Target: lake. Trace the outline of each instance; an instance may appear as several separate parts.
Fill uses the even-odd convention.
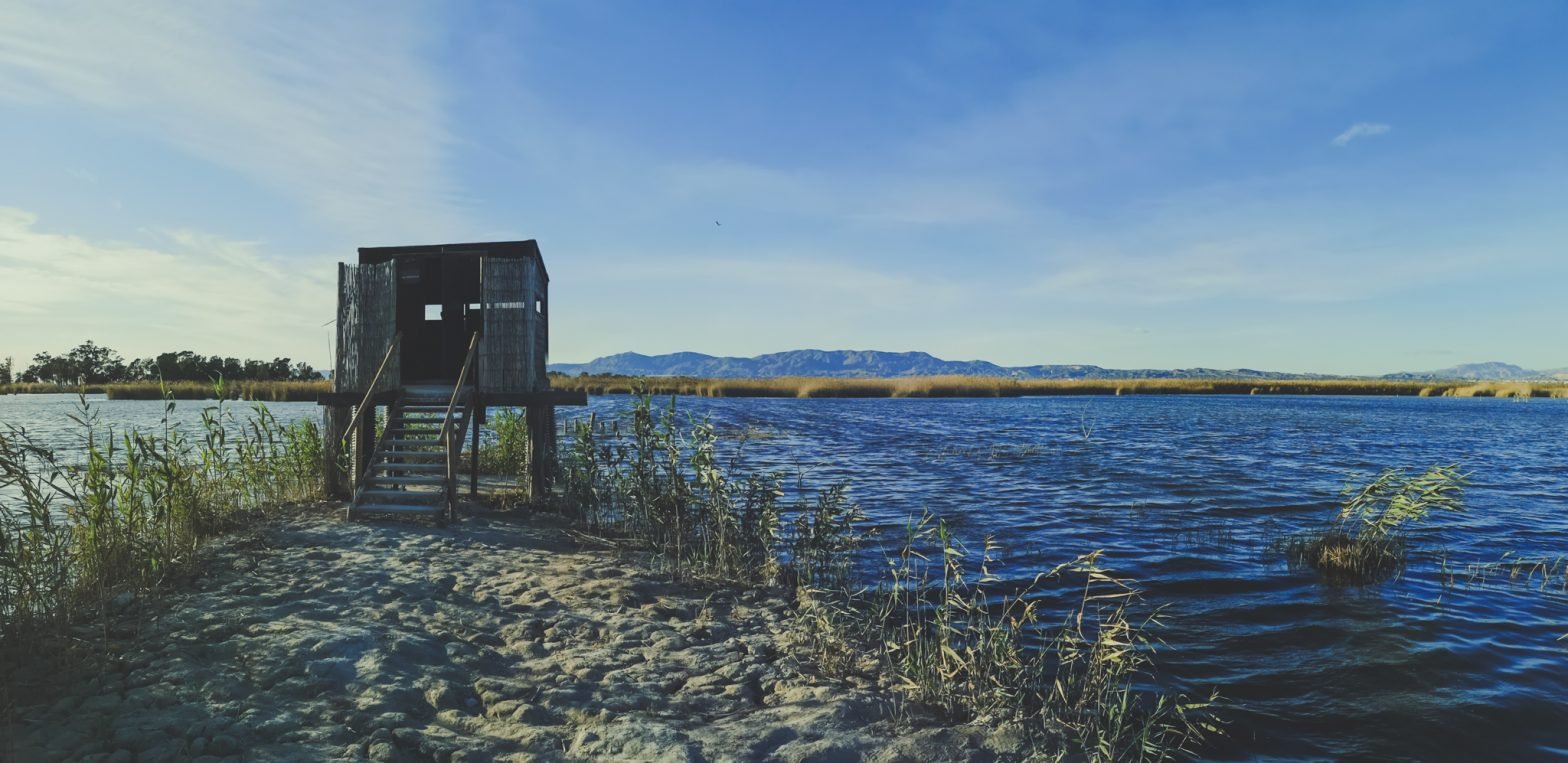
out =
[[[999,399],[679,399],[680,414],[710,418],[725,435],[747,434],[742,457],[748,468],[785,468],[817,487],[843,480],[874,524],[894,529],[927,506],[946,517],[973,546],[990,533],[1006,547],[1004,575],[1021,579],[1087,551],[1105,549],[1105,565],[1138,581],[1148,603],[1167,605],[1158,660],[1166,684],[1199,696],[1220,688],[1229,735],[1205,752],[1216,759],[1518,760],[1568,758],[1568,640],[1568,596],[1519,583],[1444,586],[1438,568],[1497,561],[1504,552],[1553,557],[1568,555],[1568,400],[1223,396],[1126,396]],[[1472,475],[1464,515],[1436,517],[1416,534],[1417,552],[1403,578],[1363,589],[1333,589],[1267,551],[1270,540],[1319,525],[1335,510],[1340,487],[1394,465],[1419,469],[1454,462]],[[70,448],[72,396],[0,396],[0,424],[14,423]],[[119,426],[157,426],[163,410],[159,401],[101,402],[103,421]],[[559,409],[563,417],[625,410],[628,397],[595,397],[587,409]],[[284,422],[320,413],[313,403],[270,404]],[[183,401],[175,417],[194,427],[206,402]]]

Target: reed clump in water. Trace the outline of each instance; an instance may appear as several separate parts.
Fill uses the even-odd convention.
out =
[[[285,426],[258,403],[247,420],[237,417],[231,403],[221,402],[203,410],[201,428],[188,433],[171,423],[175,402],[169,397],[162,426],[152,431],[116,431],[99,420],[100,408],[81,396],[73,419],[79,428],[80,451],[59,451],[36,441],[23,429],[9,425],[0,430],[0,665],[37,657],[68,661],[71,628],[89,619],[104,623],[122,604],[156,588],[186,570],[204,539],[247,520],[258,511],[281,504],[319,498],[323,442],[318,428],[308,420]]]
[[[875,538],[842,484],[809,495],[798,484],[790,501],[783,472],[741,474],[739,450],[721,459],[713,427],[703,420],[681,425],[673,405],[657,410],[646,392],[639,395],[625,421],[589,418],[570,425],[571,442],[562,454],[562,509],[596,530],[648,548],[676,575],[750,584],[769,583],[792,589],[799,602],[793,632],[797,648],[828,672],[865,674],[909,709],[927,710],[947,720],[1010,723],[1022,728],[1035,756],[1043,759],[1158,760],[1181,755],[1217,729],[1207,715],[1214,698],[1198,702],[1151,692],[1153,615],[1136,616],[1137,590],[1102,567],[1098,551],[1056,567],[1023,586],[1009,585],[989,572],[998,549],[988,538],[976,570],[967,549],[945,523],[930,513],[909,526],[904,541],[866,585],[857,585],[856,559]],[[1046,615],[1042,602],[1051,594],[1067,601],[1060,620]]]
[[[1414,477],[1399,469],[1387,469],[1365,485],[1346,487],[1342,506],[1328,526],[1319,531],[1287,539],[1282,547],[1291,564],[1312,568],[1332,585],[1369,585],[1397,576],[1404,569],[1410,528],[1426,520],[1433,512],[1457,512],[1463,510],[1462,493],[1469,480],[1455,465],[1438,465]]]
[[[586,377],[553,376],[552,384],[556,389],[580,390],[593,394],[631,394],[640,390],[659,395],[687,395],[717,397],[849,398],[911,398],[1161,394],[1306,395],[1450,396],[1467,397],[1568,397],[1568,385],[1527,382],[1424,382],[1368,379],[1326,380],[1167,379],[1026,380],[998,377],[944,376],[881,378],[782,377],[747,379],[715,379],[688,377],[637,378],[608,376]]]

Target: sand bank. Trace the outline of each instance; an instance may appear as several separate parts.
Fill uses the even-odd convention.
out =
[[[547,515],[479,514],[445,529],[416,524],[342,521],[337,507],[319,506],[291,513],[250,532],[218,541],[203,552],[206,573],[154,603],[123,602],[123,620],[110,628],[118,658],[106,672],[55,691],[31,691],[39,704],[21,708],[5,753],[23,761],[321,760],[434,761],[614,760],[619,761],[957,761],[1010,759],[1010,734],[969,728],[899,727],[887,702],[868,687],[821,677],[791,656],[785,636],[790,604],[767,592],[670,582],[645,570],[637,555],[585,542]],[[50,677],[22,675],[20,681],[45,682]]]

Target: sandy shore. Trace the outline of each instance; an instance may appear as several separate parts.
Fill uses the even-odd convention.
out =
[[[319,760],[368,758],[379,761],[726,761],[960,761],[1010,759],[1006,734],[985,735],[971,729],[897,727],[886,702],[865,688],[821,677],[790,655],[783,637],[788,604],[763,592],[675,584],[643,572],[637,556],[583,544],[548,516],[479,515],[445,529],[415,524],[341,521],[341,512],[325,506],[293,513],[254,531],[220,540],[203,552],[208,572],[155,604],[127,604],[118,665],[20,711],[9,752],[21,761]]]

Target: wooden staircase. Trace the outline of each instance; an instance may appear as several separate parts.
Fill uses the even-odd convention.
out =
[[[372,514],[406,514],[432,516],[441,524],[454,518],[457,481],[456,462],[472,409],[472,388],[449,390],[441,388],[411,387],[402,389],[396,402],[389,406],[385,426],[372,452],[369,465],[359,481],[347,515],[351,518]]]

